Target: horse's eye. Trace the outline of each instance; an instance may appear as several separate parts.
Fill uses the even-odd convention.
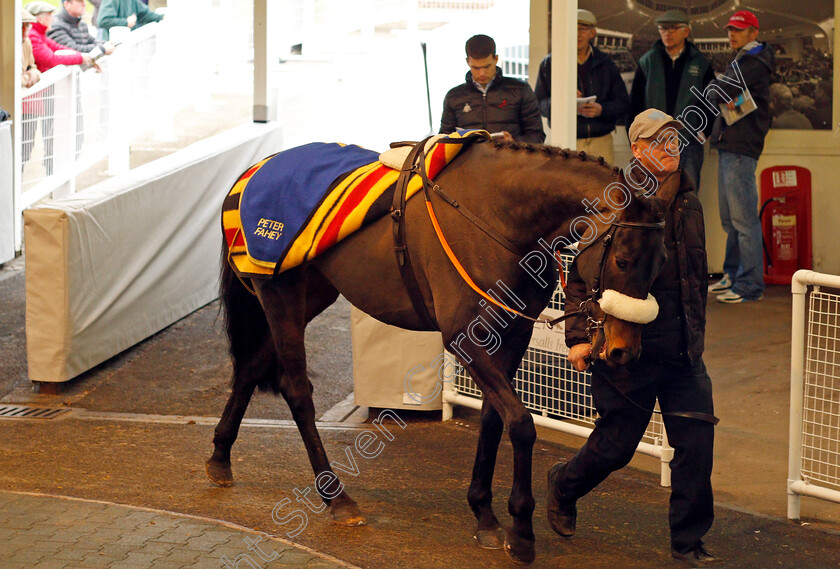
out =
[[[615,263],[617,268],[622,271],[627,269],[628,265],[628,261],[624,259],[620,258],[615,258]]]

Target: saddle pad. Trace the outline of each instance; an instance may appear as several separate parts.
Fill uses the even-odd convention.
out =
[[[356,230],[389,213],[399,171],[378,161],[378,153],[353,146],[329,143],[312,143],[270,156],[248,169],[234,185],[224,202],[222,216],[222,227],[228,247],[228,261],[240,277],[265,278],[294,267],[317,256]],[[425,156],[427,174],[432,180],[466,145],[438,143]],[[407,199],[423,187],[419,176],[413,175],[407,189]],[[485,136],[482,130],[453,135],[449,138]]]

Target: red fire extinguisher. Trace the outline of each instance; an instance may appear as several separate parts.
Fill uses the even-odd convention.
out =
[[[798,269],[797,218],[795,208],[785,203],[784,198],[780,198],[780,205],[773,209],[771,220],[771,265],[775,273],[786,274],[791,274]]]
[[[764,280],[766,284],[789,284],[794,271],[804,268],[811,268],[811,241],[810,234],[811,200],[810,173],[807,169],[797,166],[775,166],[764,170],[761,175],[761,195],[763,203],[759,215],[761,219],[765,259]]]

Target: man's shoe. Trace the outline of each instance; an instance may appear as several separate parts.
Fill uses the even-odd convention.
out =
[[[731,280],[728,275],[724,275],[721,280],[708,286],[708,292],[714,294],[719,294],[730,290],[733,284]]]
[[[717,565],[722,563],[722,559],[713,556],[701,545],[700,545],[686,553],[682,553],[672,550],[672,557],[676,560],[684,564],[689,567],[704,567]]]
[[[548,472],[548,496],[547,515],[550,526],[557,533],[566,538],[572,537],[576,530],[576,519],[577,513],[575,501],[569,502],[562,499],[558,487],[558,482],[562,475],[566,465],[558,462],[553,465]]]
[[[718,294],[716,297],[716,301],[729,304],[734,304],[748,302],[755,302],[763,300],[763,295],[759,295],[758,297],[754,298],[747,298],[740,295],[731,290]]]

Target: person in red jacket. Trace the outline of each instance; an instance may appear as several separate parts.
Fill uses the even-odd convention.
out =
[[[25,8],[36,20],[29,31],[29,37],[32,47],[35,63],[39,71],[43,73],[58,65],[81,65],[90,66],[95,64],[90,56],[68,48],[48,38],[46,34],[51,26],[55,7],[42,1],[28,3]],[[54,88],[50,86],[39,93],[23,100],[23,142],[22,163],[28,162],[34,143],[34,138],[37,125],[37,117],[41,116],[42,134],[44,145],[44,164],[47,176],[53,173],[53,127],[54,105]]]

